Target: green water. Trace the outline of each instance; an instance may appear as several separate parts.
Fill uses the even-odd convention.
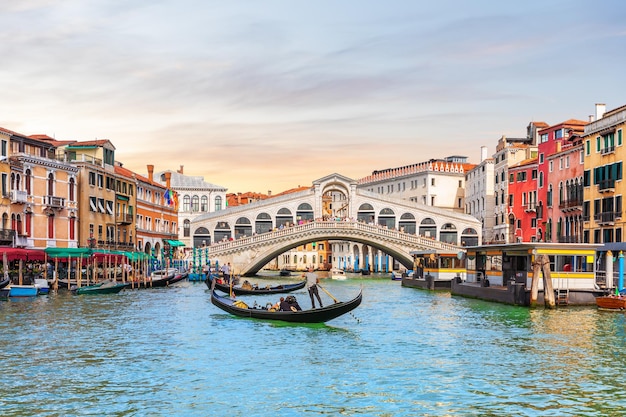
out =
[[[0,415],[5,416],[469,416],[621,416],[626,405],[625,361],[626,321],[624,314],[600,312],[593,308],[565,308],[552,311],[513,307],[401,287],[399,282],[387,279],[353,277],[345,281],[324,280],[323,285],[338,299],[352,298],[363,284],[364,301],[357,310],[321,326],[265,322],[232,317],[213,306],[204,283],[185,283],[173,288],[125,291],[119,294],[96,296],[75,296],[65,292],[29,300],[0,302]],[[277,297],[239,297],[263,305]],[[295,293],[304,308],[310,305],[307,294],[302,290]],[[272,284],[280,279],[273,277],[259,282]],[[295,277],[285,277],[282,282],[297,281]]]

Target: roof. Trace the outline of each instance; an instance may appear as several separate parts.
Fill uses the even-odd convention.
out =
[[[228,188],[221,186],[204,181],[203,176],[190,176],[179,173],[175,171],[168,170],[156,173],[154,173],[154,180],[161,184],[165,184],[165,181],[161,181],[161,176],[166,172],[171,173],[170,187],[176,189],[176,188],[205,189],[218,189],[224,191]]]

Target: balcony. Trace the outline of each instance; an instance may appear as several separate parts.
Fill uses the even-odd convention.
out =
[[[599,181],[598,186],[598,191],[602,193],[607,192],[614,192],[615,190],[615,180],[613,179],[606,179],[608,180],[603,180]]]
[[[28,199],[28,194],[26,191],[20,190],[11,190],[10,195],[11,204],[12,203],[18,203],[22,204],[23,203],[27,203]]]
[[[524,208],[525,212],[536,212],[537,210],[537,203],[533,202],[532,202],[524,205]]]
[[[559,244],[560,243],[582,243],[582,239],[580,237],[576,236],[560,236],[557,239]]]
[[[608,226],[614,225],[617,218],[621,218],[621,213],[619,212],[603,212],[595,214],[594,218],[595,222],[599,225]]]
[[[52,196],[48,195],[43,197],[44,202],[44,206],[45,205],[51,208],[57,209],[61,209],[65,207],[65,198]]]
[[[125,225],[132,224],[134,223],[135,219],[133,214],[117,214],[116,219],[117,223],[121,225]]]
[[[563,211],[571,211],[582,210],[583,199],[581,198],[574,198],[576,199],[565,200],[560,202],[559,204],[559,208]]]
[[[609,146],[602,149],[601,150],[601,155],[605,155],[610,154],[615,152],[615,146]]]

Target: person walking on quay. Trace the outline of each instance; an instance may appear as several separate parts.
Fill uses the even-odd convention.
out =
[[[319,279],[317,275],[313,270],[313,267],[309,267],[307,272],[303,275],[307,281],[306,285],[310,296],[312,307],[313,309],[317,308],[315,306],[314,294],[317,299],[321,308],[323,305],[318,291],[318,287]]]

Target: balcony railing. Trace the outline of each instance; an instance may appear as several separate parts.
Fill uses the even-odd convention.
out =
[[[10,198],[12,203],[27,203],[28,199],[28,194],[26,191],[20,190],[11,190],[10,194]]]
[[[134,215],[132,214],[117,214],[116,218],[118,223],[124,225],[130,224],[134,223]]]
[[[565,200],[560,202],[558,207],[562,210],[569,210],[582,209],[583,199],[581,198],[577,198],[575,199]]]
[[[602,149],[601,150],[601,155],[605,155],[616,152],[615,151],[615,146],[609,146]]]
[[[45,205],[52,208],[60,209],[65,207],[65,198],[53,196],[47,195],[49,196],[44,196],[44,205]]]
[[[614,191],[615,187],[615,180],[613,179],[606,179],[608,180],[603,180],[599,181],[598,186],[598,188],[600,192],[609,191]]]
[[[603,225],[613,225],[615,222],[616,218],[621,217],[621,213],[619,212],[603,212],[595,214],[594,219],[598,224]]]
[[[582,243],[582,241],[581,237],[575,236],[560,236],[558,238],[557,237],[558,243]]]
[[[524,210],[527,212],[532,212],[537,210],[537,203],[533,202],[532,202],[524,205]]]

